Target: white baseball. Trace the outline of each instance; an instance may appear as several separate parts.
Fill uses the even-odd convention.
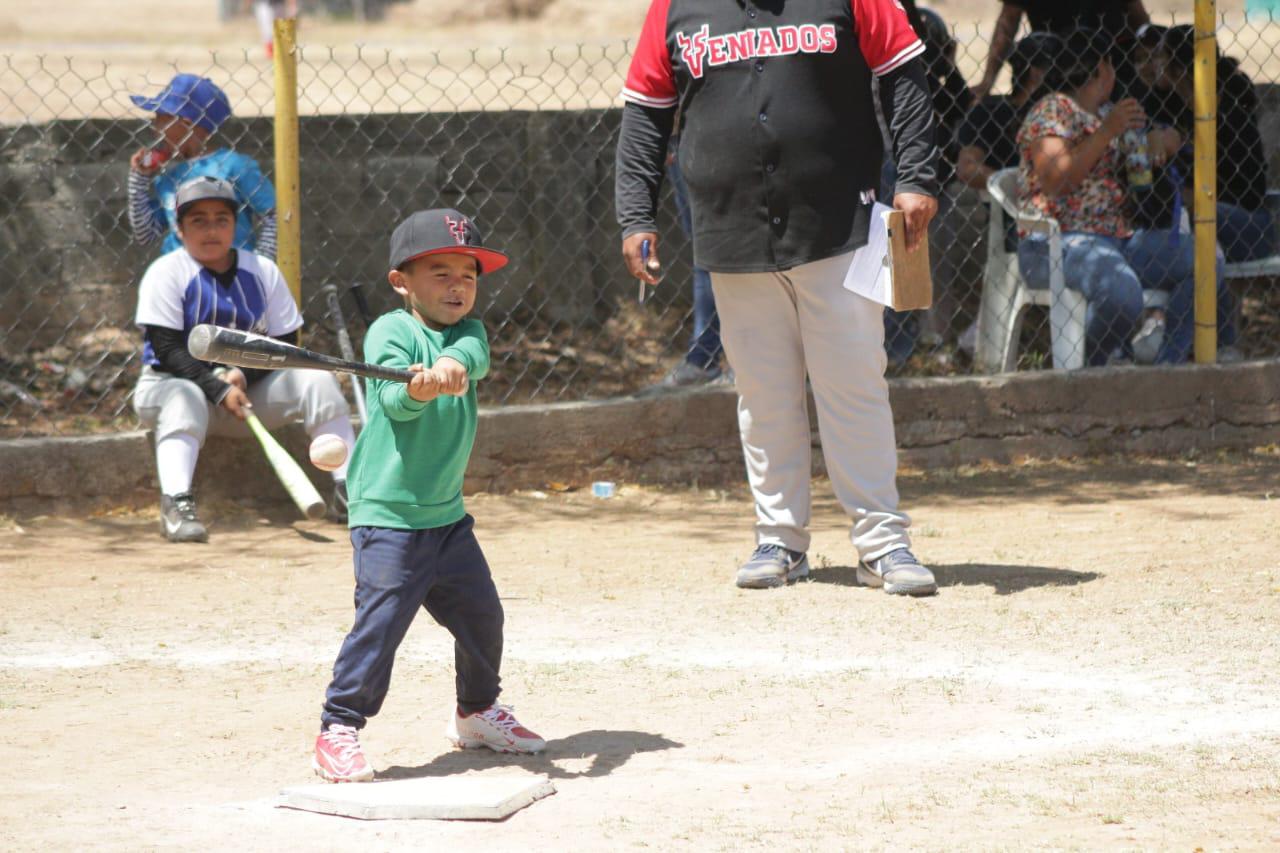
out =
[[[348,447],[344,440],[333,434],[321,434],[312,441],[309,448],[309,457],[312,464],[321,470],[332,471],[341,466],[348,456]]]

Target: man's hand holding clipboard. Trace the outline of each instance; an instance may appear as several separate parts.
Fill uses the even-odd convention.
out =
[[[932,287],[929,258],[928,224],[936,209],[936,202],[932,197],[908,193],[895,196],[895,203],[907,205],[909,209],[893,209],[879,203],[873,204],[867,245],[856,251],[844,283],[844,288],[897,310],[916,310],[929,308],[932,303]],[[913,236],[915,241],[914,248],[910,248]]]

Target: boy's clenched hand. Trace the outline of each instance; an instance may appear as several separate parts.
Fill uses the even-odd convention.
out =
[[[469,378],[467,369],[462,363],[448,356],[442,356],[436,360],[429,372],[437,377],[439,393],[460,396],[466,393],[469,386]]]
[[[428,371],[423,364],[412,364],[408,369],[416,374],[407,385],[407,393],[411,398],[420,402],[429,402],[439,395],[440,391],[438,378],[432,371]]]

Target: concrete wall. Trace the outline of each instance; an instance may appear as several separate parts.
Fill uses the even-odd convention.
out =
[[[890,384],[902,464],[921,467],[1112,453],[1174,454],[1191,450],[1256,446],[1280,441],[1280,361],[1225,366],[1034,372],[990,377],[896,381]],[[600,478],[627,483],[704,484],[742,481],[744,472],[736,425],[736,397],[730,389],[705,389],[666,397],[489,409],[482,412],[477,443],[467,478],[467,491],[503,491],[543,487],[551,480],[583,485]],[[133,432],[84,438],[22,439],[0,443],[0,512],[23,514],[71,504],[148,504],[157,498],[149,436]],[[251,440],[211,439],[199,463],[197,486],[203,498],[288,500]],[[296,457],[305,459],[306,439],[299,428],[281,432]],[[815,471],[822,471],[821,452],[815,454]],[[323,489],[325,476],[310,470]]]
[[[584,325],[606,318],[614,297],[627,295],[634,286],[622,267],[613,208],[613,158],[620,111],[504,112],[307,117],[301,120],[301,163],[304,299],[325,282],[366,282],[376,311],[391,306],[395,296],[385,285],[389,233],[409,210],[453,205],[473,214],[491,243],[511,253],[515,261],[480,292],[479,310],[498,319],[522,306],[548,320]],[[2,347],[11,352],[52,344],[69,329],[80,332],[101,324],[129,327],[135,304],[136,282],[157,249],[132,244],[125,205],[129,154],[150,137],[143,123],[88,119],[0,130],[0,318],[23,317]],[[270,171],[273,160],[270,119],[230,120],[219,135]],[[671,237],[669,262],[675,263],[683,242],[667,201],[662,226]]]

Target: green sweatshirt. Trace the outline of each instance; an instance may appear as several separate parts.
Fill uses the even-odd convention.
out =
[[[419,363],[430,367],[441,356],[449,356],[466,366],[471,381],[464,397],[441,395],[426,404],[411,398],[404,383],[373,379],[366,380],[366,404],[368,419],[356,441],[348,474],[349,525],[424,530],[453,524],[465,515],[461,487],[474,442],[477,422],[476,382],[487,374],[491,357],[484,327],[480,320],[468,319],[440,331],[430,329],[404,310],[396,310],[377,319],[369,328],[363,345],[366,361],[400,369]]]

